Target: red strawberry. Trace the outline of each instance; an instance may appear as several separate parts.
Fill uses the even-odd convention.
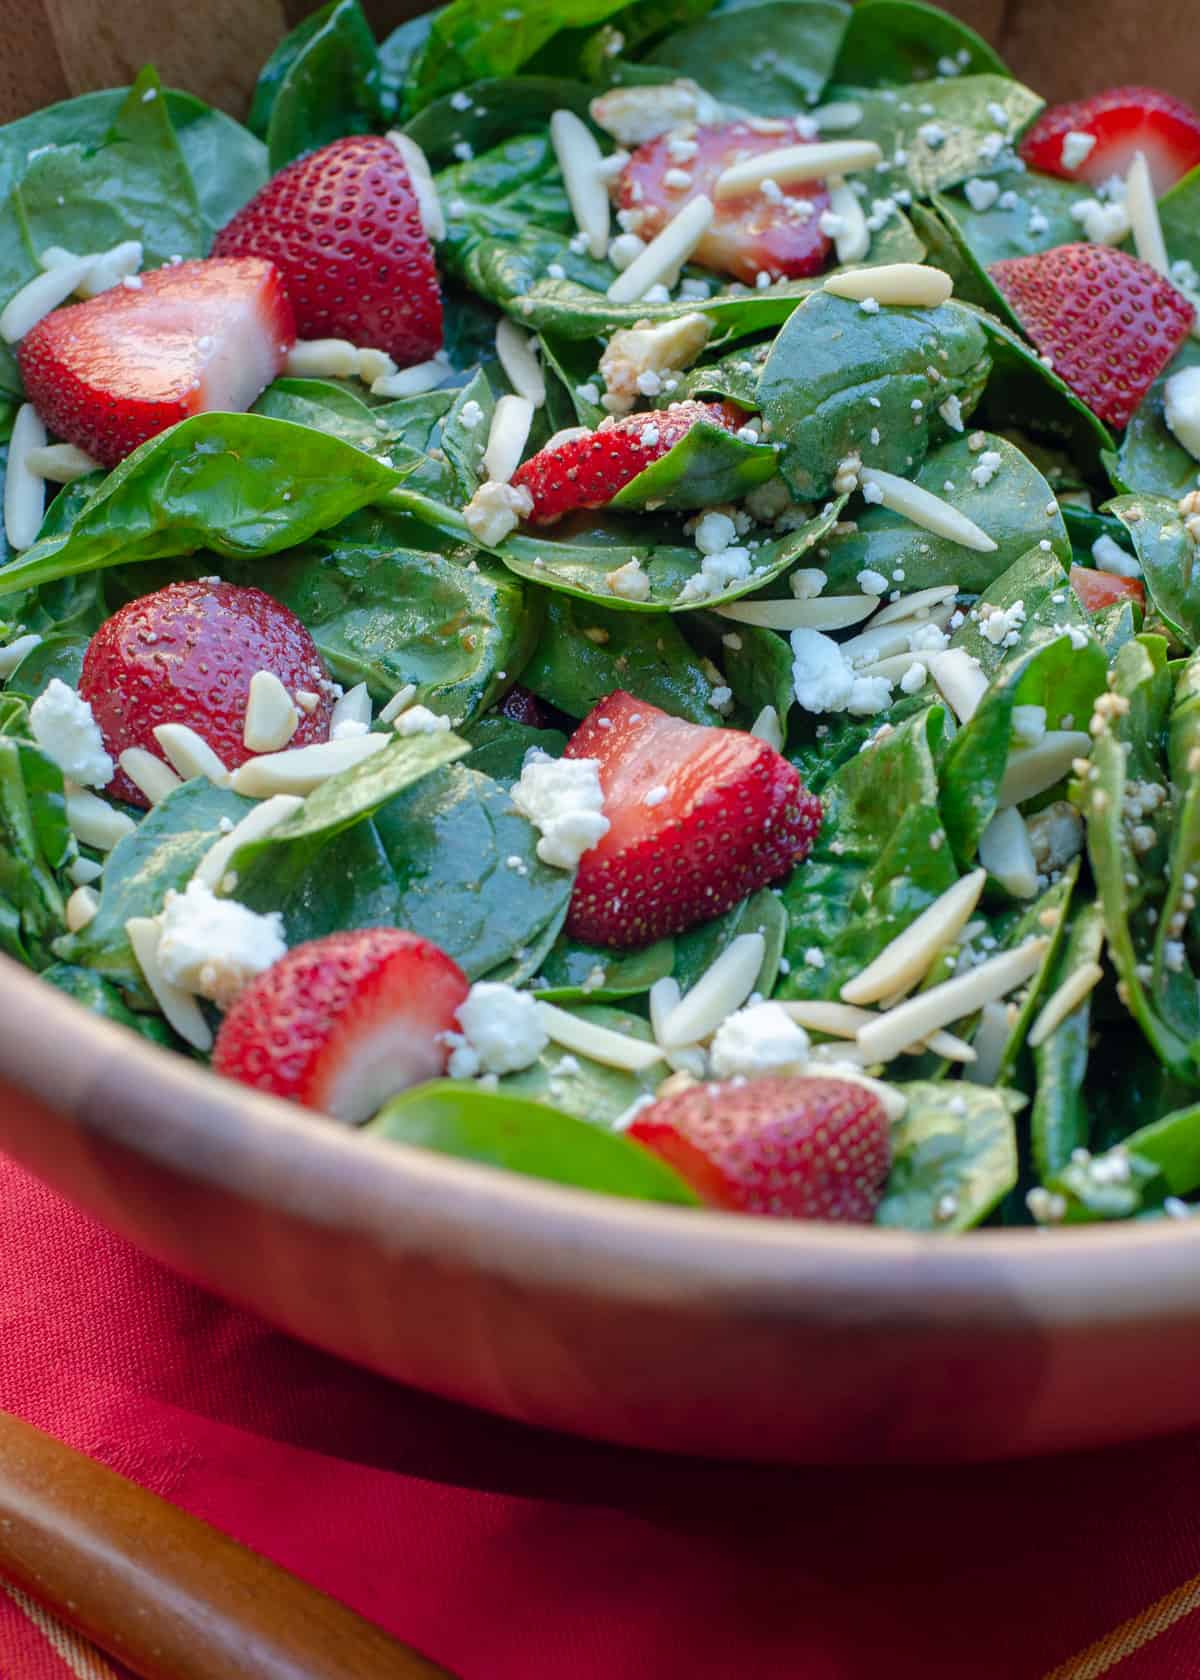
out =
[[[501,700],[496,704],[495,711],[508,720],[540,730],[555,729],[561,715],[522,685],[517,684],[508,690]]]
[[[422,224],[417,197],[400,151],[383,136],[359,135],[339,139],[297,160],[273,177],[218,235],[213,249],[217,255],[255,255],[275,262],[284,275],[295,309],[299,332],[306,338],[337,336],[389,353],[402,368],[429,359],[443,343],[442,305],[431,244]]]
[[[431,941],[407,931],[378,927],[339,932],[298,946],[256,978],[239,995],[221,1024],[212,1063],[216,1072],[354,1125],[370,1119],[387,1099],[410,1086],[443,1075],[449,1053],[442,1036],[457,1030],[456,1012],[468,997],[468,981],[455,962]]]
[[[327,671],[309,632],[291,611],[261,591],[210,580],[176,583],[126,604],[94,633],[84,658],[78,692],[91,704],[107,750],[115,760],[126,749],[137,746],[164,757],[152,730],[164,723],[185,723],[195,730],[232,770],[252,756],[242,740],[250,681],[259,670],[270,670],[294,697],[299,692],[318,696],[311,712],[298,704],[300,722],[290,744],[300,746],[328,739],[331,709]],[[119,769],[108,791],[135,806],[148,802]]]
[[[828,265],[832,245],[820,227],[820,216],[831,204],[823,181],[790,183],[764,192],[761,186],[737,198],[715,200],[714,220],[692,255],[697,264],[753,285],[763,271],[773,278],[801,278],[819,273]],[[649,241],[686,204],[702,194],[710,197],[718,176],[734,163],[750,157],[803,143],[794,131],[762,134],[747,122],[691,130],[681,148],[679,135],[665,134],[637,148],[621,175],[618,190],[619,207],[638,218],[636,232]],[[689,144],[697,148],[692,156],[680,157]],[[690,185],[668,185],[668,178],[679,183],[684,175]]]
[[[1101,245],[1082,243],[1059,246],[1043,253],[995,262],[988,271],[1038,350],[1051,359],[1055,371],[1100,418],[1117,427],[1125,426],[1192,327],[1196,311],[1177,289],[1150,266],[1121,251]]]
[[[759,888],[783,876],[809,853],[821,822],[822,806],[804,787],[796,770],[767,743],[743,731],[690,724],[618,689],[591,711],[568,742],[566,757],[597,759],[609,831],[581,860],[566,925],[571,936],[595,944],[622,947],[641,945],[713,918]]]
[[[878,1097],[863,1085],[831,1077],[766,1076],[738,1084],[699,1084],[661,1099],[639,1113],[627,1134],[673,1166],[709,1205],[760,1215],[867,1223],[874,1217],[890,1167],[889,1123]]]
[[[1048,174],[1098,185],[1115,175],[1124,176],[1137,150],[1145,153],[1157,193],[1161,194],[1200,163],[1200,116],[1185,102],[1159,89],[1122,85],[1077,101],[1047,107],[1025,135],[1018,150],[1028,166]],[[1092,135],[1096,143],[1079,164],[1069,168],[1063,157],[1063,143],[1069,133]]]
[[[136,289],[121,285],[47,315],[23,338],[17,355],[27,395],[51,430],[112,467],[145,440],[200,411],[244,411],[280,371],[297,334],[291,307],[278,270],[267,261],[208,259],[169,266],[143,274]]]
[[[519,467],[512,481],[530,491],[534,505],[528,521],[536,525],[550,525],[572,510],[605,507],[632,479],[665,454],[699,421],[736,432],[746,421],[743,412],[730,403],[688,400],[670,405],[667,409],[606,420],[594,433],[545,448]]]
[[[1088,613],[1095,613],[1114,605],[1120,605],[1127,601],[1144,608],[1145,604],[1145,585],[1140,577],[1127,577],[1073,564],[1069,574],[1070,583],[1081,604]]]

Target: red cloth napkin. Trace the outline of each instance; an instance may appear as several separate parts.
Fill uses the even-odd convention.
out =
[[[256,1548],[470,1680],[897,1680],[924,1675],[990,1680],[1197,1679],[1200,1654],[1200,1441],[1191,1437],[1051,1461],[951,1470],[777,1470],[662,1459],[538,1433],[408,1391],[311,1350],[174,1277],[0,1158],[0,1403]],[[0,1592],[0,1674],[7,1680],[105,1680],[115,1669]]]

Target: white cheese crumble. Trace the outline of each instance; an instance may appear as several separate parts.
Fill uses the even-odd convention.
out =
[[[1060,154],[1060,160],[1063,168],[1069,171],[1075,171],[1085,162],[1097,144],[1097,137],[1084,131],[1071,130],[1063,137]]]
[[[1103,534],[1092,543],[1091,554],[1097,569],[1115,576],[1134,578],[1141,576],[1141,567],[1137,559],[1128,553],[1107,534]]]
[[[703,599],[719,593],[733,583],[743,581],[751,575],[751,550],[741,546],[731,546],[716,553],[706,555],[698,572],[688,579],[678,598],[680,603]]]
[[[423,705],[413,705],[401,711],[393,726],[396,734],[402,737],[411,737],[421,735],[430,735],[449,732],[451,727],[450,717],[444,715],[436,714]]]
[[[978,212],[984,212],[990,209],[997,203],[1001,189],[996,181],[982,178],[972,178],[965,183],[964,193],[971,207]]]
[[[1181,445],[1195,460],[1200,460],[1200,367],[1193,366],[1180,370],[1167,380],[1164,390],[1164,416],[1168,427]]]
[[[704,513],[696,523],[693,538],[695,545],[703,554],[710,555],[720,553],[734,543],[737,533],[733,520],[726,513],[711,510]]]
[[[965,430],[960,398],[956,395],[951,395],[939,405],[938,412],[943,420],[952,430],[960,433]]]
[[[808,1063],[809,1043],[808,1035],[778,1002],[761,1002],[744,1008],[727,1017],[718,1029],[712,1041],[710,1056],[712,1071],[720,1078],[746,1077],[803,1066]]]
[[[623,565],[606,574],[606,585],[610,592],[624,599],[635,601],[644,601],[649,598],[651,590],[650,579],[641,566],[640,560],[636,556]]]
[[[174,985],[207,998],[226,1010],[249,981],[281,959],[287,952],[281,913],[258,914],[231,899],[217,897],[205,883],[193,879],[183,892],[168,892],[160,920],[162,930],[157,951],[158,961],[167,979]]]
[[[563,869],[574,869],[584,853],[596,845],[608,831],[611,823],[604,813],[604,801],[597,759],[556,759],[536,750],[527,757],[520,778],[511,791],[512,802],[541,834],[536,855],[545,863]]]
[[[105,787],[111,781],[114,770],[113,760],[105,750],[102,735],[89,703],[59,678],[53,678],[45,690],[32,705],[29,719],[34,739],[42,750],[70,780],[84,786]]]
[[[481,484],[463,510],[463,517],[469,531],[483,546],[493,546],[504,540],[533,509],[533,499],[526,487],[490,481]]]
[[[1119,245],[1131,231],[1130,219],[1123,203],[1105,203],[1096,198],[1085,198],[1073,202],[1070,208],[1071,218],[1078,223],[1088,241],[1106,245]]]
[[[970,471],[970,476],[974,484],[980,488],[986,488],[997,474],[1003,464],[1001,453],[993,450],[984,450]]]
[[[445,1034],[445,1041],[451,1049],[448,1070],[453,1078],[469,1078],[481,1073],[499,1075],[520,1071],[534,1064],[550,1041],[542,1026],[537,1000],[504,983],[482,981],[472,985],[468,997],[455,1013],[462,1032]]]

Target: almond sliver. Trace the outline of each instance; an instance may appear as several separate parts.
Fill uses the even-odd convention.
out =
[[[561,171],[569,202],[579,230],[587,237],[589,254],[598,261],[606,255],[610,226],[610,206],[608,194],[601,172],[603,155],[591,131],[575,113],[565,108],[553,112],[550,121],[550,139]]]
[[[211,746],[190,726],[175,723],[156,726],[153,733],[166,758],[179,776],[186,780],[203,776],[217,786],[228,786],[229,771]]]
[[[168,1023],[187,1043],[200,1052],[206,1052],[212,1048],[213,1035],[195,997],[167,979],[158,960],[157,952],[162,929],[156,918],[132,918],[125,923],[125,932],[145,981]]]
[[[822,180],[832,175],[840,176],[873,168],[883,159],[881,149],[873,141],[848,140],[797,145],[766,152],[731,165],[718,176],[713,189],[713,197],[717,200],[742,196],[762,187],[764,181],[773,180],[781,187],[792,183]]]
[[[78,841],[98,851],[109,852],[124,838],[136,831],[136,824],[127,814],[117,809],[95,794],[72,784],[66,788],[65,803],[68,825]]]
[[[880,603],[877,596],[861,595],[857,596],[821,596],[802,600],[786,599],[750,602],[735,602],[716,609],[721,616],[740,623],[784,631],[805,628],[824,630],[847,628],[866,619]]]
[[[549,1004],[538,1003],[538,1014],[543,1029],[551,1040],[569,1050],[577,1052],[605,1065],[633,1072],[642,1071],[663,1060],[663,1052],[656,1043],[649,1043],[595,1024]]]
[[[667,1048],[683,1047],[703,1041],[713,1034],[725,1019],[742,1005],[753,990],[765,955],[765,941],[762,933],[747,933],[736,937],[675,1007],[663,1025],[659,1041]]]
[[[265,800],[253,809],[228,833],[210,847],[197,865],[192,878],[215,892],[224,878],[230,862],[240,848],[266,836],[302,807],[303,799],[295,795],[279,794]]]
[[[879,493],[880,504],[922,528],[978,552],[996,552],[998,545],[988,534],[949,503],[901,476],[875,468],[862,468],[859,480],[863,487],[872,486]]]
[[[356,765],[387,746],[389,738],[381,733],[316,744],[249,759],[233,772],[231,779],[232,790],[248,797],[265,798],[273,794],[288,793],[306,795],[331,777]]]
[[[158,804],[172,792],[183,785],[180,778],[170,766],[154,754],[143,748],[135,747],[124,750],[118,760],[121,769],[145,797],[152,806]]]
[[[435,182],[425,153],[415,141],[400,131],[388,131],[387,139],[401,152],[417,202],[421,223],[428,239],[434,244],[446,238],[446,224]]]
[[[1137,256],[1164,277],[1170,278],[1170,265],[1149,167],[1144,152],[1137,150],[1127,171],[1125,205],[1131,226]]]
[[[938,268],[917,263],[895,263],[828,275],[822,288],[831,295],[858,302],[874,299],[878,303],[898,307],[936,307],[947,301],[953,290],[953,282],[950,276]]]
[[[974,714],[988,687],[988,680],[978,659],[959,647],[928,653],[922,659],[935,683],[960,722],[967,723]]]
[[[696,248],[712,221],[715,207],[707,196],[701,195],[687,203],[608,288],[607,298],[614,303],[632,303],[638,301],[655,285],[670,280]]]
[[[860,973],[841,988],[843,1002],[858,1005],[870,1004],[918,984],[942,950],[953,943],[974,912],[986,880],[986,870],[977,869],[959,880],[931,904]],[[911,1043],[925,1034],[912,1034],[904,1043]]]
[[[30,466],[29,457],[47,444],[46,427],[32,404],[24,403],[18,409],[10,436],[3,500],[5,530],[9,546],[15,549],[27,549],[35,541],[44,516],[45,482]]]
[[[1103,969],[1099,963],[1092,962],[1080,966],[1051,995],[1041,1009],[1028,1035],[1028,1044],[1034,1049],[1048,1038],[1084,1000],[1103,977]]]
[[[1009,806],[997,811],[981,835],[978,848],[979,863],[1014,897],[1025,899],[1032,898],[1037,892],[1038,870],[1026,824],[1016,806]]]
[[[489,480],[499,483],[508,483],[519,465],[531,428],[535,405],[525,396],[508,394],[501,397],[496,403],[484,456],[484,464]]]
[[[1038,744],[1010,752],[997,797],[998,807],[1019,804],[1051,788],[1072,770],[1075,758],[1086,758],[1090,753],[1092,742],[1090,736],[1080,731],[1048,730]]]
[[[956,599],[958,592],[957,583],[930,587],[899,598],[883,607],[871,621],[871,628],[918,617],[922,613],[947,601]],[[929,622],[926,618],[920,622]]]
[[[26,463],[30,471],[43,478],[59,484],[69,483],[90,473],[100,470],[100,463],[73,444],[59,443],[31,449],[27,454]]]
[[[506,317],[502,317],[497,326],[495,340],[497,357],[516,394],[527,399],[535,408],[543,405],[546,397],[546,386],[543,370],[531,347],[531,337]]]
[[[1051,942],[1045,938],[1031,939],[1017,949],[1002,953],[961,975],[943,982],[899,1005],[860,1030],[856,1041],[869,1062],[886,1062],[909,1045],[1007,995],[1035,973]]]

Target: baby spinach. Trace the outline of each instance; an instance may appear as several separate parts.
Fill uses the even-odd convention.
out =
[[[959,404],[969,415],[988,375],[987,341],[977,320],[960,305],[949,303],[935,309],[893,308],[867,313],[858,304],[823,291],[812,294],[791,316],[779,334],[763,368],[758,385],[759,402],[773,442],[782,446],[781,470],[798,497],[819,499],[830,492],[841,461],[856,452],[866,464],[905,476],[921,465],[929,448],[950,430],[939,414],[944,403]]]
[[[501,8],[491,0],[455,0],[434,14],[428,33],[411,63],[405,102],[409,112],[417,112],[442,96],[486,77],[507,76],[519,70],[562,29],[598,24],[620,11],[627,0],[522,0]]]
[[[1089,1060],[1089,1039],[1092,1021],[1092,994],[1088,994],[1048,1037],[1032,1051],[1036,1080],[1029,1125],[1034,1169],[1042,1181],[1068,1164],[1074,1150],[1086,1146],[1089,1134],[1089,1115],[1085,1084]],[[1104,922],[1101,907],[1093,901],[1082,906],[1073,919],[1047,988],[1051,995],[1083,968],[1101,960],[1104,941]]]
[[[577,1053],[567,1053],[552,1041],[530,1068],[503,1078],[499,1087],[503,1093],[559,1109],[601,1129],[613,1127],[639,1099],[652,1097],[669,1068],[661,1061],[638,1073],[614,1068]],[[652,1038],[646,1020],[625,1010],[596,1003],[585,997],[581,1005],[569,1005],[569,1013],[593,1024],[646,1042]]]
[[[788,919],[780,889],[761,889],[727,912],[676,937],[673,974],[685,994],[702,977],[735,938],[748,933],[762,934],[764,941],[764,955],[753,990],[768,997],[776,985],[787,935]]]
[[[721,7],[706,18],[673,33],[644,56],[645,64],[663,66],[665,80],[678,75],[690,76],[718,100],[767,116],[789,116],[816,102],[832,72],[852,12],[841,0],[755,0],[754,4]]]
[[[250,414],[202,413],[156,435],[128,456],[95,490],[65,533],[43,538],[0,573],[0,595],[56,579],[128,562],[172,557],[206,548],[225,556],[263,555],[295,545],[382,495],[398,479],[394,470],[337,438],[288,422]]]
[[[566,108],[585,118],[595,87],[551,76],[524,75],[502,78],[486,78],[426,106],[405,125],[405,132],[421,147],[434,169],[452,165],[458,149],[467,148],[477,156],[522,131],[535,132],[545,127],[554,111]]]
[[[1008,75],[1007,68],[992,47],[967,25],[938,8],[915,0],[860,0],[852,11],[832,75],[837,82],[865,88],[919,82],[944,74],[952,64],[956,73]]]
[[[561,935],[541,965],[540,973],[533,980],[532,987],[542,999],[557,1003],[600,1004],[645,994],[657,980],[671,975],[675,960],[675,942],[668,937],[642,949],[622,951],[590,946]],[[576,1108],[569,1103],[564,1105],[576,1112]]]
[[[117,986],[92,970],[57,962],[42,971],[41,978],[73,999],[92,1014],[127,1028],[163,1048],[186,1052],[187,1048],[158,1014],[136,1012],[129,1008]]]
[[[986,271],[997,261],[1036,254],[1082,238],[1081,224],[1072,217],[1072,206],[1088,196],[1088,189],[1077,181],[1069,181],[1031,171],[1006,168],[988,175],[989,182],[998,188],[997,198],[985,209],[975,209],[960,187],[933,198],[935,208],[944,218],[990,295],[1000,296]]]
[[[485,477],[484,456],[495,408],[496,396],[487,374],[481,368],[454,397],[443,429],[442,446],[449,460],[462,499],[468,500]],[[474,416],[474,423],[469,425],[466,416]]]
[[[1174,184],[1163,196],[1158,204],[1159,216],[1169,257],[1174,261],[1189,263],[1200,270],[1200,167],[1196,167]]]
[[[786,724],[788,713],[794,702],[791,650],[787,640],[776,632],[758,627],[735,623],[712,614],[689,614],[682,622],[688,637],[697,652],[710,659],[723,676],[747,722],[752,722],[766,705],[774,708],[782,724]]]
[[[267,142],[271,171],[276,172],[301,154],[348,134],[371,129],[380,117],[380,71],[375,37],[358,0],[333,0],[287,37],[267,64],[255,95],[251,118]]]
[[[631,1140],[593,1126],[535,1100],[446,1081],[418,1087],[392,1100],[366,1129],[376,1137],[587,1190],[639,1200],[696,1206],[696,1194],[666,1163]]]
[[[982,1222],[1017,1183],[1018,1159],[1014,1112],[1023,1100],[998,1090],[957,1081],[952,1083],[916,1082],[897,1086],[909,1104],[903,1117],[893,1128],[893,1161],[886,1190],[876,1215],[876,1224],[921,1230],[964,1231]]]
[[[55,675],[73,687],[78,683],[83,656],[91,636],[108,615],[99,574],[62,580],[31,592],[27,597],[10,598],[9,610],[21,633],[36,633],[42,640],[23,658],[6,685],[6,693],[32,702]]]
[[[669,450],[635,476],[610,500],[609,507],[622,508],[702,509],[741,498],[776,474],[779,454],[772,445],[753,442],[703,419],[694,424]],[[646,422],[646,431],[657,432],[657,422],[650,415]]]
[[[1200,646],[1200,576],[1198,572],[1200,545],[1186,530],[1177,502],[1151,494],[1120,496],[1107,506],[1127,529],[1142,569],[1148,600],[1161,618],[1190,651]]]
[[[32,743],[7,734],[0,737],[0,951],[33,968],[43,968],[50,962],[50,943],[63,927],[64,895],[56,878],[74,847],[66,821],[63,778],[57,767]]]
[[[1200,366],[1200,343],[1190,338],[1155,382],[1130,420],[1115,458],[1112,475],[1120,488],[1128,492],[1180,499],[1200,483],[1200,463],[1176,438],[1167,425],[1165,417],[1165,389],[1168,379],[1185,368]]]
[[[470,745],[470,751],[463,760],[466,767],[479,771],[508,788],[520,778],[525,758],[531,748],[536,748],[552,757],[560,757],[566,744],[567,736],[557,729],[538,729],[493,712],[461,731]]]

